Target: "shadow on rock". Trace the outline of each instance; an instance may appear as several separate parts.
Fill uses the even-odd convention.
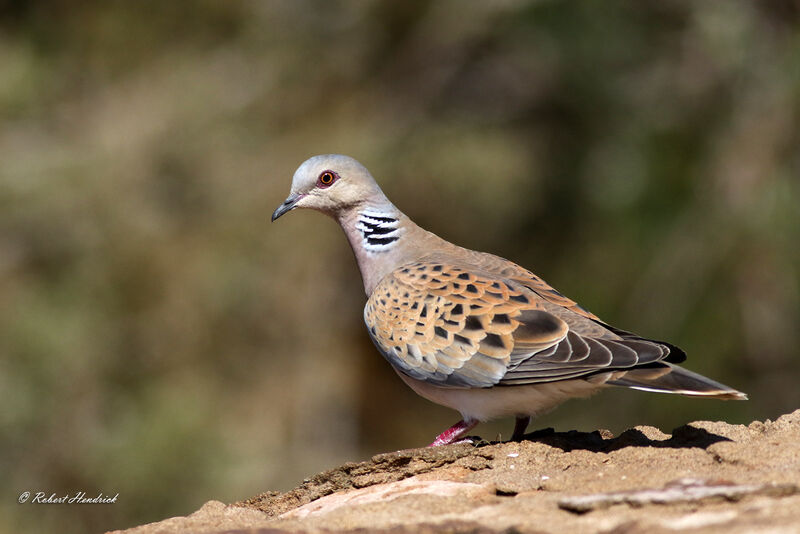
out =
[[[704,449],[715,443],[723,441],[733,441],[728,438],[690,425],[684,425],[673,430],[672,437],[662,440],[650,438],[638,429],[630,429],[615,437],[610,431],[604,430],[589,432],[582,432],[574,430],[566,432],[557,432],[552,428],[541,429],[525,435],[524,439],[559,448],[566,452],[579,449],[594,452],[609,452],[627,447],[686,448],[700,448]]]

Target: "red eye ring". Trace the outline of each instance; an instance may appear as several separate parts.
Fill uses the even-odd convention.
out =
[[[332,185],[339,177],[335,172],[330,170],[326,170],[319,175],[317,185],[322,188],[326,188]]]

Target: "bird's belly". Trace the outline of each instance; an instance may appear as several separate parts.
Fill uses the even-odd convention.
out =
[[[487,388],[448,388],[436,386],[407,376],[398,371],[400,378],[419,395],[433,402],[459,411],[464,418],[472,418],[482,421],[509,416],[541,415],[570,398],[586,397],[605,387],[579,379],[567,380],[520,386],[507,386]]]

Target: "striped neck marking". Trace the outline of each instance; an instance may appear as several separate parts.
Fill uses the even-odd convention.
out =
[[[399,228],[399,220],[391,213],[378,212],[376,211],[366,210],[359,213],[358,219],[356,227],[361,233],[363,238],[362,243],[364,249],[370,252],[385,252],[392,248],[399,239],[403,229]]]

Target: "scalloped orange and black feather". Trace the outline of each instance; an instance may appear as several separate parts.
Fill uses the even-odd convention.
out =
[[[503,259],[500,272],[491,272],[500,258],[481,254],[473,264],[448,262],[435,257],[405,265],[389,274],[380,282],[365,306],[365,320],[372,339],[383,356],[399,371],[412,378],[443,387],[470,387],[517,386],[577,378],[584,378],[599,383],[637,387],[635,379],[658,380],[679,368],[670,364],[684,358],[683,352],[669,344],[647,339],[610,327],[528,271]],[[706,390],[730,390],[722,385],[709,380]],[[663,390],[656,384],[639,384],[640,389]]]

